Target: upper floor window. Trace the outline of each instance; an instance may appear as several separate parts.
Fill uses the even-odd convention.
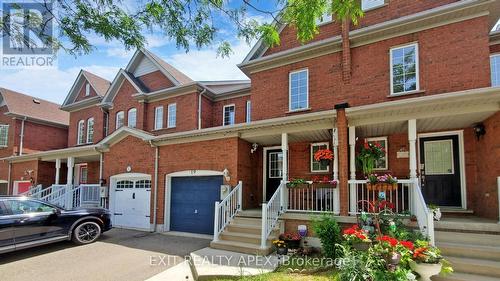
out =
[[[85,96],[89,96],[90,94],[90,84],[88,83],[86,83],[85,88]]]
[[[249,123],[251,122],[251,102],[249,99],[246,103],[246,122]]]
[[[325,142],[326,143],[317,143],[311,144],[310,154],[311,172],[327,172],[329,171],[329,167],[328,163],[317,161],[314,158],[314,154],[319,150],[325,149],[329,149],[329,144]]]
[[[301,70],[289,73],[289,110],[292,111],[306,109],[309,107],[308,100],[308,71],[307,69]]]
[[[155,120],[154,129],[157,130],[162,129],[163,127],[163,106],[159,106],[155,108]]]
[[[87,143],[91,143],[93,142],[94,128],[94,118],[89,118],[87,121]]]
[[[385,4],[385,0],[362,0],[361,3],[361,7],[363,11],[365,11],[379,7],[384,5]]]
[[[231,105],[227,105],[223,107],[223,126],[234,125],[235,123],[235,105],[233,104]]]
[[[168,122],[167,124],[168,128],[172,128],[176,127],[176,105],[175,103],[173,104],[169,104],[168,107]]]
[[[85,143],[85,137],[84,133],[85,127],[85,122],[84,120],[80,120],[77,125],[77,144],[81,144]]]
[[[388,141],[387,137],[377,137],[373,138],[368,138],[367,141],[369,143],[376,143],[378,142],[384,150],[385,151],[385,155],[376,161],[374,166],[374,170],[387,170],[388,168]]]
[[[419,90],[419,77],[418,54],[418,44],[412,44],[404,46],[392,48],[390,51],[390,56],[391,66],[390,70],[391,82],[391,94],[403,94],[405,93]]]
[[[115,119],[116,125],[116,129],[118,129],[124,125],[124,112],[122,111],[120,111],[116,113],[116,121]]]
[[[491,59],[490,65],[491,63],[491,76],[492,86],[500,86],[500,54],[496,54],[496,55],[491,56],[490,61]]]
[[[7,147],[8,145],[8,133],[9,125],[0,125],[0,147]]]
[[[132,128],[135,128],[137,125],[137,112],[136,108],[130,108],[127,115],[128,120],[127,121],[127,125]]]

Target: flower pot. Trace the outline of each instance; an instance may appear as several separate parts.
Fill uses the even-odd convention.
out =
[[[301,189],[308,188],[309,186],[309,184],[308,183],[304,183],[292,184],[288,183],[287,186],[288,188]]]
[[[440,208],[437,208],[433,210],[433,212],[434,220],[439,221],[441,219],[442,215]]]
[[[287,246],[287,248],[292,249],[296,249],[300,248],[300,240],[284,240],[284,241]]]
[[[389,253],[384,257],[387,264],[395,267],[396,266],[400,263],[401,259],[401,254],[400,254],[396,252],[392,252],[390,253]]]
[[[284,247],[281,247],[277,248],[277,254],[280,255],[287,255],[288,253],[288,248]]]
[[[371,244],[370,242],[354,242],[356,243],[352,243],[354,244],[352,245],[354,249],[361,251],[366,251],[370,248]]]
[[[430,277],[431,277],[440,273],[441,271],[442,265],[441,263],[435,264],[422,263],[418,263],[414,261],[410,261],[410,268],[414,271],[419,274],[420,278],[417,280],[424,281],[431,281]]]

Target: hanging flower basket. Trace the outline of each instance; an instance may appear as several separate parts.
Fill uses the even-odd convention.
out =
[[[367,189],[370,191],[392,191],[397,189],[398,187],[397,183],[389,184],[391,183],[368,183],[367,185]]]
[[[329,165],[330,164],[330,160],[328,159],[321,159],[320,162],[321,165]]]

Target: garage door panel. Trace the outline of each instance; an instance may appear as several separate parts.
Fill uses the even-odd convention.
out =
[[[176,177],[171,179],[171,222],[170,229],[173,231],[178,231],[205,234],[213,234],[214,203],[220,199],[220,186],[223,182],[222,176],[208,176],[206,177]]]
[[[114,203],[114,210],[113,223],[115,226],[127,228],[133,228],[150,229],[150,197],[151,195],[150,180],[146,180],[138,178],[128,178],[126,179],[118,179],[115,184],[113,203]]]

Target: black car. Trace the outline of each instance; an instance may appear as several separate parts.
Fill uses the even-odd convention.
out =
[[[3,253],[50,243],[66,240],[71,240],[77,244],[87,244],[96,241],[102,233],[111,229],[111,225],[110,214],[108,210],[101,208],[85,208],[70,210],[66,210],[43,201],[27,197],[4,196],[0,196],[0,254]]]

